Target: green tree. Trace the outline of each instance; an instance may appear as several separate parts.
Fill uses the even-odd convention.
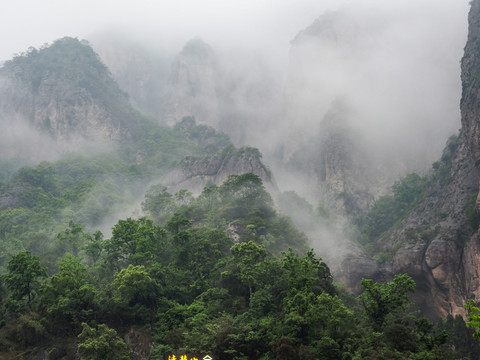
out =
[[[102,254],[104,249],[105,243],[102,232],[96,231],[93,235],[93,237],[89,235],[86,238],[87,242],[84,246],[84,251],[91,263],[96,263],[100,258]]]
[[[59,260],[59,273],[55,274],[46,282],[42,285],[42,292],[43,296],[42,301],[52,322],[52,326],[58,331],[65,330],[68,332],[75,330],[84,321],[88,320],[92,315],[96,307],[95,301],[96,291],[94,287],[91,283],[91,279],[81,258],[75,257],[68,253],[67,255]]]
[[[289,292],[300,292],[298,291],[313,292],[316,296],[323,292],[326,292],[332,295],[336,293],[333,284],[333,278],[327,265],[320,259],[315,257],[313,249],[308,251],[305,257],[301,258],[291,248],[289,251],[283,254],[282,262],[282,266],[287,272]]]
[[[42,278],[47,276],[46,268],[41,267],[40,262],[38,257],[33,255],[27,251],[23,251],[12,257],[7,266],[8,273],[4,275],[4,279],[6,286],[10,292],[10,296],[13,300],[20,301],[27,297],[27,306],[31,309],[32,300]]]
[[[157,306],[159,293],[160,289],[156,281],[152,278],[143,265],[139,266],[128,265],[128,268],[124,269],[117,273],[114,280],[111,285],[114,303],[122,309],[124,309],[141,319],[149,319],[154,312]]]
[[[100,324],[97,329],[90,327],[87,323],[82,323],[83,331],[78,335],[79,343],[77,349],[82,359],[91,360],[130,360],[130,351],[125,343],[115,330],[110,328],[104,324]]]
[[[240,274],[240,279],[248,286],[249,292],[249,299],[252,299],[254,281],[257,265],[263,261],[267,254],[264,247],[253,242],[253,241],[236,244],[230,249],[233,256],[232,262],[238,266]]]
[[[464,306],[469,312],[467,319],[466,326],[477,329],[473,335],[474,338],[480,339],[480,310],[478,306],[476,305],[475,301],[470,299],[467,302]]]
[[[58,244],[62,255],[68,252],[74,256],[78,256],[80,248],[84,241],[87,236],[82,230],[82,226],[73,222],[71,219],[69,222],[68,228],[58,234],[57,237]]]
[[[388,316],[406,310],[410,302],[408,298],[408,293],[414,292],[416,285],[413,279],[405,273],[400,275],[395,275],[392,281],[384,283],[377,283],[370,279],[362,279],[361,283],[364,289],[363,293],[358,297],[368,317],[376,330],[381,330],[384,326]]]
[[[397,202],[407,204],[405,205],[410,205],[419,200],[423,194],[426,182],[425,178],[420,177],[417,173],[412,173],[407,175],[403,178],[397,181],[393,184],[392,189],[394,197]]]
[[[126,220],[121,220],[112,228],[112,237],[105,242],[106,259],[109,266],[114,270],[119,270],[130,264],[137,265],[144,264],[154,260],[155,257],[161,256],[164,251],[165,239],[166,231],[162,227],[154,225],[151,219],[142,218],[138,219],[127,218]]]
[[[167,192],[167,188],[160,184],[151,187],[146,193],[144,202],[142,203],[142,207],[143,211],[156,221],[156,223],[164,224],[166,220],[172,215],[175,209],[175,203],[173,198],[171,194]]]

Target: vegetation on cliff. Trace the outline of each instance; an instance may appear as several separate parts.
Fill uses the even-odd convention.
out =
[[[479,351],[461,317],[434,325],[409,310],[408,294],[415,290],[415,283],[408,275],[399,275],[389,282],[362,281],[363,293],[357,298],[335,287],[328,266],[311,251],[306,251],[306,238],[286,219],[276,213],[260,179],[252,174],[231,176],[222,186],[209,186],[196,198],[184,190],[174,195],[157,186],[148,191],[143,206],[151,218],[123,219],[113,226],[111,238],[107,239],[98,231],[92,234],[73,222],[57,235],[55,252],[48,255],[22,250],[9,259],[2,277],[0,347],[12,355],[46,353],[52,359],[70,358],[76,352],[84,359],[111,358],[128,358],[134,349],[123,341],[131,330],[140,331],[149,339],[143,349],[144,358],[161,359],[170,354],[211,354],[216,359],[366,359],[455,359],[462,355],[465,360]],[[234,224],[235,233],[227,234]]]

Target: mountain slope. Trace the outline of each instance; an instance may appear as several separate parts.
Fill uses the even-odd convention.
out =
[[[389,227],[381,229],[375,239],[367,240],[374,249],[377,259],[381,259],[384,274],[405,272],[411,275],[417,283],[417,292],[414,300],[426,315],[433,316],[444,316],[449,313],[465,315],[466,311],[463,306],[469,298],[480,299],[480,274],[478,268],[480,260],[479,202],[478,197],[479,182],[480,146],[479,118],[480,110],[479,103],[480,41],[480,0],[473,0],[469,15],[469,32],[461,67],[462,90],[461,109],[461,117],[462,129],[458,137],[451,137],[447,143],[440,160],[434,163],[431,172],[421,180],[405,195],[421,194],[417,200],[413,200],[416,206],[403,205],[405,214],[390,222]],[[376,214],[371,212],[370,224],[380,224],[388,215],[385,205],[383,213],[379,212],[381,203],[377,202],[378,206],[373,206],[373,210],[378,210]],[[382,204],[387,204],[390,199],[384,198]]]
[[[121,91],[113,80],[108,70],[89,46],[73,38],[63,38],[40,50],[32,49],[23,56],[19,56],[5,63],[0,72],[2,84],[1,104],[3,121],[8,121],[11,116],[17,117],[19,121],[24,121],[34,128],[50,134],[59,139],[65,139],[77,136],[88,138],[99,138],[107,140],[119,140],[129,136],[127,124],[133,114],[124,105],[127,101],[127,95]]]

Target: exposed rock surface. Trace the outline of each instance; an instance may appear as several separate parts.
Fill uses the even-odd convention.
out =
[[[163,117],[165,122],[170,125],[180,121],[184,116],[194,116],[197,121],[201,124],[206,124],[219,130],[219,96],[221,80],[221,76],[217,58],[212,48],[200,39],[196,38],[188,42],[180,53],[173,62],[171,71],[163,101]]]
[[[471,9],[469,15],[469,32],[461,67],[462,69],[462,97],[461,101],[462,121],[462,127],[472,158],[477,169],[480,169],[480,123],[479,119],[480,115],[480,78],[479,74],[480,68],[480,2],[475,0],[471,2]],[[479,204],[480,198],[477,198],[477,207]]]
[[[444,315],[448,313],[465,315],[464,305],[467,299],[472,298],[480,301],[480,233],[478,229],[478,188],[480,161],[480,80],[478,76],[480,69],[480,0],[472,0],[469,16],[469,32],[461,67],[462,89],[461,109],[462,121],[462,132],[456,142],[449,141],[435,173],[438,180],[427,197],[410,215],[406,220],[391,233],[379,241],[384,250],[394,253],[390,264],[392,273],[406,272],[413,276],[417,283],[416,300],[428,315]],[[477,196],[475,208],[474,200]]]
[[[129,104],[127,95],[119,89],[108,70],[88,44],[72,38],[63,38],[39,50],[31,48],[27,53],[6,62],[0,70],[0,123],[4,130],[0,137],[2,141],[2,155],[7,157],[11,155],[31,155],[34,160],[41,153],[67,152],[83,147],[103,146],[107,143],[114,142],[130,137],[131,127],[140,116]],[[25,148],[18,149],[19,139]],[[31,154],[23,154],[28,148]],[[51,159],[47,155],[43,155],[43,159]]]
[[[415,294],[415,301],[425,314],[432,316],[443,316],[449,313],[465,315],[464,305],[467,299],[477,292],[480,280],[476,274],[478,268],[477,264],[479,240],[468,218],[468,206],[472,206],[470,199],[478,190],[478,177],[462,135],[457,140],[451,140],[446,149],[439,168],[432,175],[437,179],[432,188],[428,189],[428,196],[412,212],[405,221],[388,234],[377,241],[379,248],[386,253],[392,254],[392,260],[387,262],[384,267],[386,274],[407,273],[413,277],[417,284],[417,290]]]
[[[368,208],[374,198],[386,193],[397,179],[413,171],[424,173],[440,155],[446,138],[458,129],[458,97],[460,87],[458,61],[462,48],[457,44],[454,52],[445,45],[455,37],[455,42],[460,37],[457,30],[447,32],[443,40],[424,31],[418,36],[399,37],[400,33],[414,33],[414,28],[422,28],[432,21],[421,16],[407,19],[384,4],[377,4],[373,10],[368,4],[350,4],[335,11],[326,12],[293,39],[290,52],[288,74],[285,86],[280,136],[281,152],[285,162],[299,163],[299,154],[309,158],[296,168],[299,177],[310,178],[319,174],[316,186],[317,200],[326,202],[321,197],[338,196],[347,200],[343,210],[355,214]],[[333,199],[334,207],[341,210],[341,201]],[[335,120],[326,125],[326,121],[333,113]],[[398,31],[408,26],[409,31]],[[430,14],[434,20],[439,14]],[[325,165],[316,165],[323,159]],[[444,85],[438,86],[437,80]]]
[[[181,164],[168,173],[164,178],[162,183],[169,188],[169,192],[175,192],[181,189],[188,189],[194,193],[199,194],[205,186],[214,184],[220,185],[227,179],[229,175],[235,175],[247,173],[252,173],[261,178],[267,190],[272,191],[274,187],[271,176],[269,171],[260,160],[258,154],[248,149],[225,151],[209,156],[199,157],[189,156],[184,159]]]
[[[157,53],[147,49],[140,43],[122,35],[111,33],[98,34],[90,40],[94,49],[111,72],[114,78],[118,83],[121,89],[127,92],[132,105],[143,113],[156,118],[160,118],[162,114],[162,98],[168,75],[170,61],[166,55]]]
[[[8,116],[12,113],[30,122],[35,128],[44,130],[59,138],[69,138],[74,132],[86,137],[100,137],[113,140],[118,139],[125,135],[112,109],[105,106],[110,97],[118,97],[127,100],[126,95],[120,91],[110,76],[109,72],[89,46],[71,38],[64,38],[57,41],[49,47],[39,50],[33,50],[23,57],[19,57],[5,64],[0,73],[2,82],[1,91],[1,107],[3,116]]]

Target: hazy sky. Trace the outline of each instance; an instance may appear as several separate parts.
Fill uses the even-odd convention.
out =
[[[45,43],[64,36],[72,36],[87,39],[92,33],[113,28],[136,34],[150,34],[149,40],[154,41],[162,46],[172,46],[181,47],[184,42],[197,35],[213,45],[237,44],[254,48],[264,46],[267,42],[273,46],[285,47],[298,31],[306,27],[326,9],[336,9],[345,0],[292,0],[288,1],[276,0],[139,0],[135,1],[115,0],[48,0],[44,1],[32,0],[3,1],[0,16],[0,32],[2,36],[0,47],[0,60],[10,59],[13,54],[26,50],[30,46],[38,47]]]

